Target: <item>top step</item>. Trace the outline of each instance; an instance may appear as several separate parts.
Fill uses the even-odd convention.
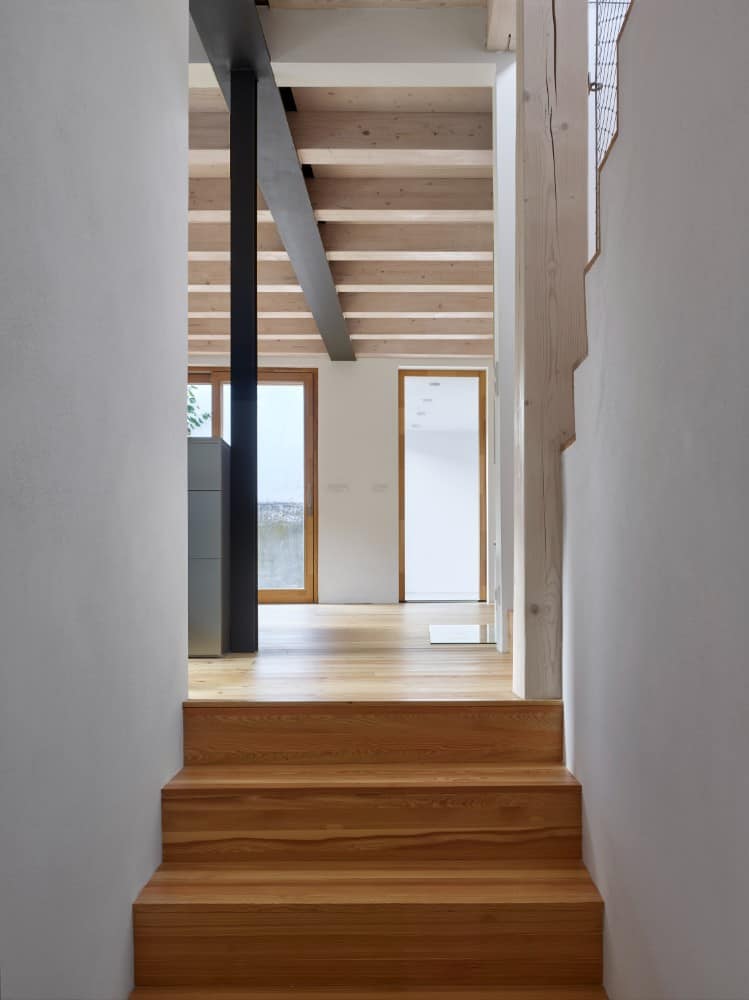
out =
[[[245,702],[189,701],[184,704],[184,760],[187,765],[235,764],[420,763],[561,763],[563,708],[560,701],[529,701],[515,700],[490,702]]]
[[[490,990],[463,989],[459,990],[355,991],[343,990],[327,991],[260,991],[214,987],[208,989],[170,988],[139,988],[132,992],[130,1000],[607,1000],[605,991],[600,986],[577,987],[513,987]]]
[[[294,990],[244,990],[216,988],[204,989],[183,989],[178,986],[157,988],[141,987],[130,994],[130,1000],[606,1000],[606,994],[601,986],[513,986],[492,990],[398,990],[394,991],[348,990],[315,990],[311,992]]]

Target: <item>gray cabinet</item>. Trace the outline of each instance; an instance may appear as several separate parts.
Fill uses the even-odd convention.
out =
[[[189,565],[188,588],[188,647],[190,656],[221,656],[228,647],[229,607],[229,485],[230,448],[221,438],[188,438],[188,549]]]

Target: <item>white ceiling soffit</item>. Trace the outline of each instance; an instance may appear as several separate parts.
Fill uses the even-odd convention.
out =
[[[485,44],[486,12],[483,7],[406,9],[374,8],[316,10],[260,8],[259,12],[271,57],[272,68],[278,86],[301,87],[492,87],[498,70],[514,63],[515,53],[487,51]],[[190,86],[198,88],[217,87],[216,78],[191,24],[190,53]]]
[[[260,8],[260,16],[278,86],[303,87],[450,87],[493,86],[498,68],[514,63],[515,53],[491,52],[486,50],[486,9],[482,7],[409,9],[373,8],[316,10]]]

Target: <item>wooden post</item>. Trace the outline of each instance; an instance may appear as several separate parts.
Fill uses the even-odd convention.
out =
[[[534,699],[562,697],[562,514],[561,451],[574,440],[573,371],[587,353],[584,281],[587,247],[587,0],[517,0],[517,238],[514,641],[514,690],[521,696]]]

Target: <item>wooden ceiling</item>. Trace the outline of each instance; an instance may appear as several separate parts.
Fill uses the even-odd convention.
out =
[[[492,352],[493,227],[491,90],[480,88],[296,88],[287,95],[288,119],[307,182],[313,207],[357,356],[489,356]],[[228,113],[218,88],[190,90],[189,301],[190,352],[192,356],[229,353],[229,238]],[[325,348],[266,206],[258,197],[259,352],[267,354],[323,353]],[[345,0],[270,0],[273,6],[343,6]],[[484,5],[449,0],[449,6]],[[428,0],[415,0],[410,6],[429,6]]]

